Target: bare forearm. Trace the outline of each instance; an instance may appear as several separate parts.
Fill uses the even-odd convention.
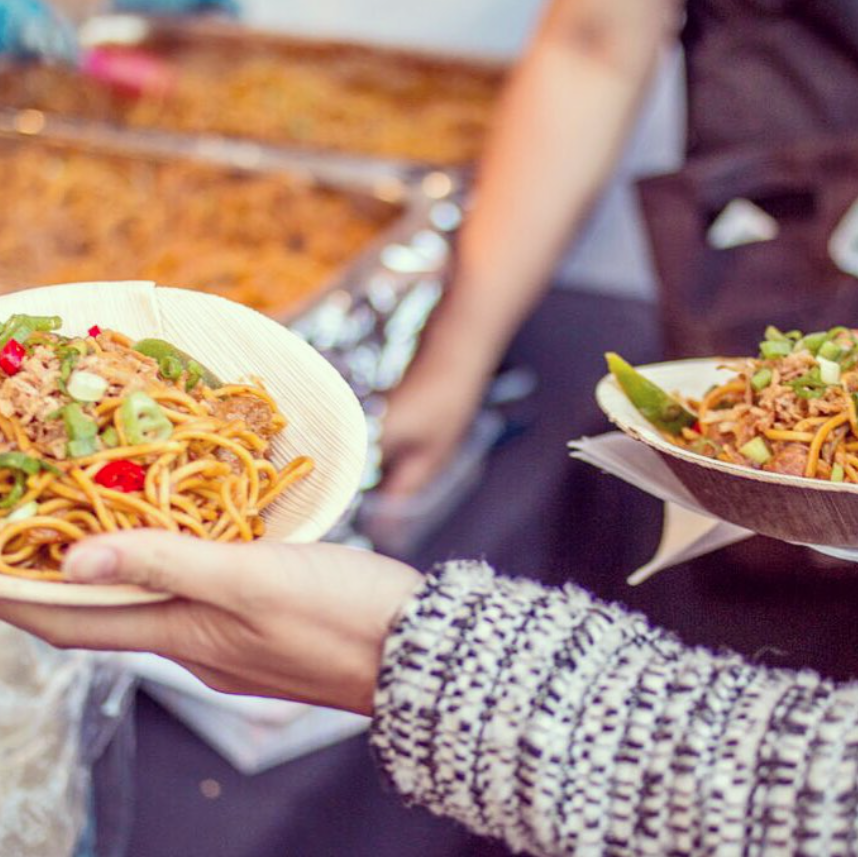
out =
[[[542,293],[562,251],[615,166],[642,94],[661,49],[676,29],[675,0],[559,0],[553,4],[508,86],[483,161],[472,207],[461,236],[455,278],[427,336],[427,351],[437,339],[447,352],[454,341],[476,341],[482,363],[473,370],[489,373],[520,323]]]

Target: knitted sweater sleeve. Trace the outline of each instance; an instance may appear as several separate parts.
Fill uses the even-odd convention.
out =
[[[858,685],[829,683],[813,673],[771,669],[749,663],[735,655],[689,647],[618,606],[601,603],[575,587],[549,589],[529,581],[503,578],[481,563],[450,563],[429,576],[400,619],[387,642],[377,690],[372,742],[382,770],[407,801],[457,819],[477,832],[504,839],[511,848],[537,854],[683,855],[690,854],[829,855],[858,853]]]

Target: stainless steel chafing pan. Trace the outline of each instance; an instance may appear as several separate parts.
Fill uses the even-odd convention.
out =
[[[359,44],[273,35],[226,22],[107,15],[90,18],[80,31],[86,47],[113,62],[113,74],[104,74],[105,64],[83,64],[90,74],[57,65],[8,65],[0,70],[0,106],[30,108],[117,126],[250,139],[280,146],[376,158],[412,167],[464,165],[477,158],[507,66],[500,63]]]

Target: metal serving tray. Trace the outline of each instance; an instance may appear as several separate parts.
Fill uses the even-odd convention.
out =
[[[477,157],[507,68],[506,64],[344,42],[322,41],[264,33],[227,22],[204,19],[180,21],[137,16],[109,15],[92,17],[80,30],[85,47],[124,53],[118,76],[151,81],[133,94],[126,85],[107,85],[90,66],[91,74],[49,65],[8,65],[0,71],[0,105],[19,109],[32,108],[127,127],[248,139],[269,144],[387,160],[405,169],[469,164]],[[154,58],[158,64],[154,78],[145,64]],[[134,65],[143,53],[144,65]]]
[[[379,475],[377,400],[398,382],[416,350],[422,327],[441,295],[452,254],[453,237],[462,217],[456,176],[442,171],[426,172],[417,183],[386,171],[380,164],[327,158],[238,141],[186,138],[179,141],[169,135],[97,128],[30,110],[0,112],[0,154],[52,152],[49,169],[59,173],[58,185],[63,185],[64,156],[83,157],[97,167],[121,161],[157,175],[159,167],[175,171],[180,165],[234,182],[263,180],[288,182],[382,215],[378,229],[356,253],[319,281],[315,291],[292,303],[268,306],[267,312],[300,334],[336,366],[366,406],[373,438],[366,486],[372,485]],[[4,256],[25,268],[21,253],[48,253],[52,244],[68,248],[69,243],[85,260],[90,248],[80,223],[65,220],[45,178],[41,184],[8,182],[4,190],[4,211],[15,212],[0,229],[0,290],[21,287],[21,278],[4,277]],[[188,286],[187,282],[165,280],[130,260],[127,267],[90,265],[83,275],[51,277],[55,282],[76,279],[155,279],[165,285]],[[236,229],[251,229],[263,203],[251,194],[252,207],[235,218]],[[251,242],[244,264],[265,279],[267,260]],[[110,184],[102,184],[93,191],[101,198],[87,202],[103,206],[111,215],[121,200],[109,195]],[[178,218],[173,229],[158,231],[150,240],[155,244],[170,243],[174,248],[183,223]],[[220,214],[216,196],[201,205],[200,217]],[[316,228],[336,234],[343,222],[322,220]],[[206,270],[207,259],[199,254],[190,260],[188,270]],[[38,220],[26,213],[26,206],[39,208]],[[157,205],[159,189],[154,185],[150,204]],[[203,190],[188,188],[200,198]],[[67,179],[60,192],[69,193]],[[134,230],[131,220],[122,228]],[[290,241],[284,224],[284,243]]]
[[[50,280],[179,278],[174,284],[215,291],[288,322],[298,317],[335,290],[354,291],[367,273],[390,258],[391,248],[426,227],[433,203],[454,185],[437,174],[432,198],[432,182],[417,187],[377,170],[320,159],[296,158],[285,152],[224,141],[185,139],[181,148],[170,138],[85,127],[31,111],[0,113],[0,157],[6,161],[4,233],[0,242],[0,288],[17,288]],[[188,253],[190,264],[171,264],[158,255]],[[218,252],[230,258],[225,271],[218,268]]]

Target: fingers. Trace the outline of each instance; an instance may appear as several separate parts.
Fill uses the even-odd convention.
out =
[[[211,603],[229,610],[237,606],[247,588],[247,578],[253,573],[255,580],[264,581],[266,572],[276,573],[273,551],[259,545],[238,545],[207,542],[196,538],[152,530],[138,530],[99,536],[80,542],[71,548],[64,564],[65,575],[70,582],[103,583],[129,583],[193,600]]]
[[[397,498],[406,498],[416,493],[430,482],[439,468],[441,463],[435,461],[435,457],[424,452],[415,452],[411,454],[404,453],[392,458],[384,467],[384,474],[380,488],[384,495]]]
[[[118,608],[94,608],[51,606],[4,601],[0,600],[0,621],[5,621],[39,637],[58,648],[81,648],[101,650],[154,651],[160,652],[170,647],[172,620],[171,614],[180,605],[171,603]]]
[[[405,498],[415,494],[427,486],[452,460],[473,419],[479,399],[473,397],[467,384],[464,390],[457,388],[457,384],[445,378],[440,388],[435,382],[414,384],[394,390],[382,419],[381,442],[383,474],[380,491],[387,496]]]

